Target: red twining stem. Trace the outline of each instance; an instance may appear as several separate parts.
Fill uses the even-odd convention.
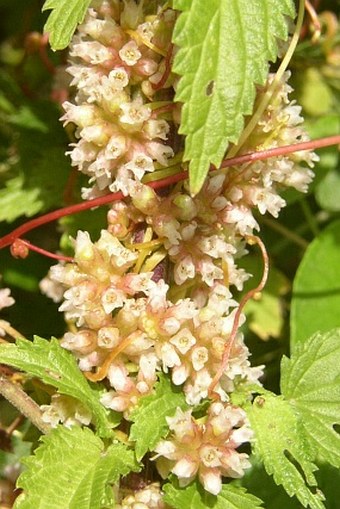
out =
[[[121,192],[111,193],[104,196],[78,204],[65,207],[54,211],[29,221],[14,230],[0,239],[0,249],[10,245],[17,239],[26,233],[46,223],[51,222],[65,216],[71,215],[86,210],[113,202],[125,198]],[[340,135],[336,135],[311,141],[255,152],[227,159],[223,161],[220,167],[225,168],[259,160],[264,160],[268,158],[280,156],[299,151],[315,149],[333,145],[340,144]],[[189,176],[187,171],[183,171],[174,175],[147,184],[154,189],[163,188],[185,179]],[[211,167],[210,170],[214,170],[217,168]]]
[[[215,387],[224,373],[229,360],[230,354],[235,343],[243,310],[247,302],[264,289],[268,278],[269,270],[269,258],[264,244],[260,238],[256,236],[248,236],[247,240],[249,244],[257,244],[260,248],[263,260],[263,272],[261,280],[259,284],[244,295],[237,309],[234,319],[232,330],[224,349],[220,366],[209,387],[209,396],[213,398],[215,397],[219,397],[217,393],[214,392]]]

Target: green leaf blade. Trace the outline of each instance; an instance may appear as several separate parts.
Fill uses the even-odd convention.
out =
[[[289,496],[295,495],[304,507],[308,506],[312,509],[324,509],[322,494],[316,490],[316,483],[314,472],[317,468],[312,462],[313,455],[300,422],[289,402],[268,392],[266,395],[257,397],[247,414],[255,434],[255,454],[261,459],[268,474],[273,476],[276,484],[283,486]]]
[[[173,415],[178,407],[183,409],[187,407],[184,395],[181,391],[174,389],[169,379],[163,376],[161,376],[153,394],[141,398],[139,405],[131,414],[131,420],[135,422],[131,427],[129,440],[136,442],[135,449],[138,461],[145,455],[147,451],[153,449],[168,430],[168,426],[165,417]]]
[[[46,0],[42,10],[52,10],[44,27],[44,32],[49,33],[49,38],[50,44],[53,50],[60,50],[66,48],[69,44],[73,34],[78,24],[84,20],[87,10],[92,0]]]
[[[305,341],[316,331],[325,332],[336,327],[340,327],[340,258],[339,254],[340,232],[340,220],[332,222],[309,246],[299,267],[294,281],[290,323],[291,331],[291,346],[293,353],[299,342]]]
[[[333,427],[340,424],[340,373],[339,369],[340,363],[340,328],[327,333],[314,335],[305,343],[298,344],[291,359],[284,358],[282,362],[282,368],[281,389],[284,396],[299,415],[304,429],[310,443],[317,452],[318,458],[336,467],[340,468],[340,437]]]
[[[169,506],[175,509],[205,509],[208,507],[212,509],[261,509],[262,503],[260,499],[251,494],[247,493],[245,489],[231,484],[223,485],[219,496],[214,496],[204,491],[202,487],[199,483],[193,483],[185,488],[178,488],[171,484],[166,484],[164,487],[165,494],[164,499]]]
[[[183,102],[182,117],[180,132],[186,135],[184,160],[189,160],[190,188],[194,195],[200,190],[211,164],[219,167],[229,142],[236,142],[242,131],[244,123],[244,116],[251,114],[255,97],[255,84],[264,84],[268,74],[268,60],[275,61],[277,54],[277,38],[286,39],[288,35],[287,23],[283,15],[294,16],[294,6],[292,0],[209,0],[194,0],[190,2],[175,0],[173,7],[183,11],[175,26],[173,40],[179,48],[174,61],[173,71],[181,76],[176,93],[175,100]]]
[[[113,502],[107,499],[107,485],[118,481],[119,477],[123,476],[132,471],[137,472],[140,468],[135,459],[133,451],[119,443],[114,443],[105,451],[103,442],[90,430],[76,427],[69,429],[60,426],[42,438],[42,445],[36,449],[35,454],[25,460],[27,468],[19,477],[18,486],[24,490],[23,494],[18,497],[14,506],[15,509],[63,509],[100,509],[107,503]]]
[[[105,409],[100,402],[100,393],[96,390],[92,389],[77,365],[76,361],[73,355],[61,347],[56,339],[49,341],[35,336],[34,342],[22,339],[17,340],[17,344],[8,344],[0,345],[0,362],[12,366],[40,379],[45,383],[53,386],[62,394],[70,396],[80,401],[91,411],[97,426],[99,435],[105,437],[109,437],[112,433],[111,427],[119,423],[120,418],[117,416],[116,423],[114,419],[114,414]],[[109,420],[109,415],[113,417]]]

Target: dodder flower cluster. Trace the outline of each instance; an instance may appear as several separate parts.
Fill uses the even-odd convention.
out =
[[[84,191],[84,197],[91,198],[108,190],[121,190],[127,200],[115,202],[108,214],[108,226],[94,244],[86,232],[79,232],[74,242],[75,254],[74,263],[60,264],[52,268],[49,277],[41,285],[55,301],[64,293],[60,310],[64,311],[71,328],[60,341],[63,347],[73,352],[89,380],[103,382],[108,391],[102,396],[102,405],[124,414],[126,421],[143,396],[152,393],[159,371],[168,374],[175,385],[183,387],[187,403],[192,409],[168,417],[169,435],[156,446],[153,458],[162,477],[174,472],[183,487],[197,476],[207,491],[218,495],[223,477],[240,477],[249,465],[246,454],[236,451],[241,444],[249,441],[252,435],[244,411],[230,404],[230,394],[244,384],[257,383],[263,369],[250,367],[248,350],[240,332],[232,343],[227,364],[214,389],[219,399],[208,406],[206,415],[197,420],[194,407],[207,398],[210,386],[221,365],[222,357],[229,340],[238,306],[233,293],[235,287],[239,292],[250,275],[238,267],[236,260],[245,254],[247,238],[260,228],[252,212],[269,213],[276,217],[285,203],[278,193],[288,185],[305,192],[313,173],[299,164],[303,162],[312,167],[315,154],[304,152],[218,171],[209,175],[201,192],[192,198],[186,181],[158,194],[145,184],[145,175],[149,180],[158,179],[166,167],[171,175],[181,170],[181,139],[178,134],[178,109],[172,102],[175,79],[168,67],[172,50],[171,35],[176,15],[173,10],[159,7],[155,12],[146,12],[142,1],[137,4],[134,0],[94,0],[71,45],[69,71],[76,91],[74,101],[64,103],[64,122],[75,124],[77,141],[70,152],[73,165],[90,177],[91,188]],[[288,72],[286,73],[275,95],[241,153],[295,143],[306,139],[299,107],[289,100]],[[124,496],[123,489],[118,496],[120,507],[164,507],[160,490],[153,484]],[[44,408],[48,422],[88,422],[88,416],[75,408],[73,419],[69,412],[70,402],[55,398],[54,410]],[[258,90],[259,102],[272,80],[271,75],[266,86]]]

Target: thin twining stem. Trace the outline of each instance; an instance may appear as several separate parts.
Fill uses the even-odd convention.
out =
[[[51,428],[49,424],[45,423],[42,419],[42,413],[38,404],[27,395],[19,385],[12,382],[4,375],[0,374],[0,393],[15,407],[37,427],[41,432],[45,434],[49,432]]]
[[[260,248],[263,260],[263,272],[261,280],[259,284],[244,295],[236,311],[231,332],[224,349],[220,366],[209,387],[209,394],[211,398],[219,397],[218,394],[214,393],[214,389],[224,373],[229,360],[230,354],[236,339],[242,313],[246,303],[260,292],[262,291],[266,284],[269,272],[269,260],[266,248],[262,240],[257,236],[247,236],[246,239],[249,244],[257,244]]]
[[[114,201],[124,199],[124,195],[120,192],[112,193],[84,202],[59,209],[29,221],[14,230],[0,239],[0,249],[10,245],[17,239],[26,233],[42,225],[56,220],[62,217],[74,214],[93,208],[114,202]],[[269,149],[262,151],[249,153],[224,160],[219,168],[225,168],[265,159],[282,156],[299,151],[312,150],[329,146],[340,144],[340,135],[336,135],[310,141]],[[146,184],[154,189],[160,189],[176,183],[180,181],[188,178],[188,171],[183,171],[176,174]],[[210,170],[217,170],[212,165]]]
[[[2,329],[7,335],[11,337],[15,340],[19,338],[22,339],[26,339],[22,334],[15,329],[6,321],[1,319],[0,322],[0,330]]]

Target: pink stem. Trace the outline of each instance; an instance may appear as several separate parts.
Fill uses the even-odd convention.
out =
[[[69,206],[56,210],[27,222],[14,230],[0,239],[0,249],[10,245],[18,238],[24,234],[46,223],[51,222],[65,216],[71,215],[86,210],[113,202],[125,198],[121,192],[111,193],[92,200]],[[225,168],[259,160],[264,160],[268,158],[305,150],[312,150],[333,145],[340,144],[340,135],[336,135],[306,142],[304,142],[247,154],[227,159],[222,162],[220,168]],[[155,189],[163,188],[185,179],[189,176],[186,170],[176,174],[157,181],[148,183],[149,186]],[[212,165],[209,170],[217,170]]]
[[[74,258],[56,254],[39,247],[23,239],[15,239],[18,240],[30,250],[34,251],[47,257],[61,261],[72,262]]]

